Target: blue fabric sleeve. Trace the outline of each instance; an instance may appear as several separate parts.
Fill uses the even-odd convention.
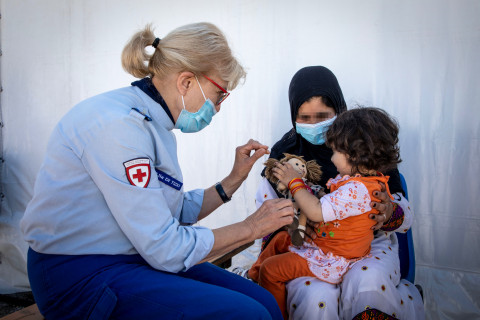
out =
[[[207,228],[192,226],[182,226],[175,213],[181,210],[183,194],[180,190],[174,194],[156,179],[151,179],[147,189],[129,184],[122,164],[129,159],[143,158],[154,159],[154,148],[159,146],[152,143],[149,133],[144,124],[133,119],[113,123],[104,133],[100,139],[92,139],[85,149],[82,160],[90,175],[102,193],[111,212],[123,233],[142,257],[153,267],[160,270],[171,272],[185,271],[205,258],[213,246],[214,240],[213,232]],[[198,215],[199,197],[192,193],[186,197],[188,203],[185,207],[186,216],[193,216]],[[107,145],[109,152],[104,152]]]
[[[196,189],[188,192],[184,193],[183,206],[180,221],[183,224],[195,224],[198,220],[198,216],[202,206],[204,195],[204,189]]]

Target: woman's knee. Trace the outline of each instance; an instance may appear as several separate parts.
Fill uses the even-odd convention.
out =
[[[206,319],[223,318],[243,320],[244,319],[281,319],[281,314],[275,300],[266,290],[264,294],[256,292],[255,299],[246,295],[236,294],[226,301],[223,298],[221,302],[217,301],[212,301],[212,305],[206,307],[212,309],[210,313],[203,315],[200,319]]]
[[[287,307],[291,319],[338,319],[338,309],[340,290],[338,286],[327,283],[315,278],[307,277],[302,277],[291,281],[287,285],[288,296],[287,297]]]
[[[262,305],[262,304],[255,301],[255,303],[251,302],[240,305],[236,303],[230,310],[235,310],[236,314],[238,309],[241,311],[234,318],[239,320],[248,319],[276,319],[267,306]],[[275,302],[275,304],[271,306],[273,307],[279,308],[278,307]],[[229,317],[227,318],[233,319],[233,317]]]
[[[346,286],[353,287],[355,292],[370,291],[382,290],[384,288],[391,286],[396,286],[400,280],[400,270],[395,268],[391,269],[381,264],[368,263],[366,264],[360,264],[356,265],[345,274],[342,283],[342,292]]]

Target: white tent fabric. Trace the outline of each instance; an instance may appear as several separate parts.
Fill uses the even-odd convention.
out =
[[[1,94],[2,138],[0,238],[0,293],[29,290],[25,264],[27,247],[18,231],[18,223],[31,196],[35,178],[43,158],[48,137],[54,125],[76,102],[101,92],[128,85],[133,79],[120,69],[120,54],[123,46],[134,31],[152,21],[160,38],[177,26],[196,21],[212,21],[225,32],[236,54],[248,70],[247,82],[232,93],[209,127],[197,134],[178,134],[179,155],[187,189],[210,186],[228,174],[233,163],[235,147],[253,138],[271,146],[290,126],[287,90],[290,79],[299,68],[309,65],[325,65],[337,75],[349,107],[358,103],[382,107],[399,120],[401,128],[400,142],[403,161],[400,168],[408,182],[411,203],[415,211],[414,238],[416,254],[416,281],[424,287],[427,319],[471,319],[480,317],[480,220],[478,211],[480,207],[480,77],[480,2],[476,0],[403,0],[283,1],[275,0],[253,1],[186,1],[72,0],[17,1],[0,0],[1,20]],[[254,196],[262,168],[260,161],[230,202],[200,224],[214,228],[242,220],[255,209]]]

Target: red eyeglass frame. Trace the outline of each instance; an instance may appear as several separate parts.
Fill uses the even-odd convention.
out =
[[[213,80],[207,76],[205,75],[203,75],[205,78],[217,87],[223,92],[223,94],[218,100],[215,104],[216,105],[220,105],[230,94],[230,92],[229,92],[222,87]]]

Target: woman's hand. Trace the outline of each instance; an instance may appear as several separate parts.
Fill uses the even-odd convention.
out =
[[[274,168],[272,170],[273,173],[276,178],[282,183],[286,186],[288,186],[289,182],[292,180],[296,178],[301,178],[301,175],[294,169],[292,165],[287,162],[283,164],[279,162],[278,162]]]
[[[227,226],[212,230],[214,235],[214,243],[210,253],[201,261],[208,261],[218,256],[223,255],[240,246],[253,240],[258,239],[284,226],[292,223],[293,219],[293,208],[292,201],[285,199],[273,199],[271,200],[266,200],[258,210],[241,222],[232,224]]]
[[[255,162],[264,155],[270,153],[267,146],[262,144],[257,141],[250,139],[247,144],[237,147],[235,155],[235,160],[230,176],[233,180],[241,184],[247,177]],[[252,150],[255,153],[251,154]]]
[[[269,153],[268,147],[254,140],[250,139],[246,144],[236,148],[235,161],[231,173],[221,181],[221,185],[228,198],[231,198],[234,193],[240,186],[247,177],[252,168],[254,163],[262,156]],[[221,198],[216,190],[215,186],[211,186],[210,188],[205,189],[202,207],[198,216],[198,221],[206,217],[223,203]],[[250,155],[253,150],[254,154]]]
[[[393,213],[393,205],[391,200],[386,190],[385,184],[380,183],[381,187],[381,191],[374,191],[374,195],[379,201],[372,200],[370,204],[371,207],[376,209],[380,212],[377,214],[370,213],[369,218],[378,222],[372,228],[373,230],[377,230],[381,228],[385,222],[387,222],[391,217]]]
[[[273,199],[269,200],[266,200],[258,210],[244,220],[245,221],[253,233],[254,239],[258,239],[268,234],[273,232],[282,227],[291,224],[293,220],[294,213],[292,201],[287,199]]]
[[[320,224],[319,222],[314,222],[308,219],[307,218],[306,229],[306,234],[309,235],[305,237],[305,241],[314,243],[313,242],[317,237],[317,235],[316,230],[319,228]]]

